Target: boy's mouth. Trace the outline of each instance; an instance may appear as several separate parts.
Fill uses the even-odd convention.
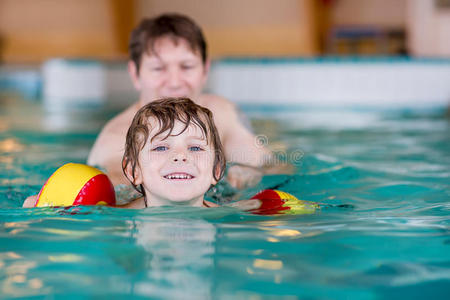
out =
[[[182,180],[193,179],[194,177],[194,176],[187,173],[171,173],[164,176],[163,177],[167,179],[174,180]]]

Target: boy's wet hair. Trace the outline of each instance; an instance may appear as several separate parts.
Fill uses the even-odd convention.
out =
[[[172,14],[163,14],[154,18],[144,18],[137,27],[132,31],[128,47],[129,51],[130,59],[135,63],[137,71],[139,72],[142,56],[145,53],[154,52],[154,45],[156,40],[163,37],[168,37],[172,39],[175,44],[177,44],[179,38],[186,40],[190,46],[193,52],[199,51],[203,62],[205,65],[207,58],[207,47],[205,39],[201,29],[192,19],[184,15],[174,13]]]
[[[183,133],[192,124],[199,127],[206,138],[208,144],[212,143],[213,149],[215,154],[213,168],[213,177],[218,182],[223,176],[225,171],[226,163],[223,147],[216,127],[213,118],[212,112],[208,109],[196,104],[191,100],[187,98],[166,98],[153,101],[142,107],[135,115],[127,133],[124,155],[122,161],[122,168],[124,173],[138,192],[145,194],[142,186],[138,187],[134,184],[136,168],[139,163],[138,161],[139,155],[148,140],[151,131],[150,118],[154,118],[157,121],[159,129],[153,137],[151,137],[151,141],[158,136],[167,132],[163,138],[165,139],[171,135],[176,121],[180,121],[185,125],[182,131],[176,135]],[[126,171],[131,166],[132,180],[128,177]]]

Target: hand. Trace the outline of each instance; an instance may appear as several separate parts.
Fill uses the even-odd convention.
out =
[[[22,207],[27,208],[34,207],[38,199],[38,195],[33,195],[28,197],[27,197],[25,201],[24,202]]]
[[[256,168],[251,166],[247,166],[240,164],[238,165],[234,165],[229,168],[227,174],[227,180],[229,184],[233,187],[237,189],[242,189],[254,186],[259,183],[261,179],[264,174],[260,168]]]
[[[247,211],[252,210],[259,209],[261,206],[261,200],[257,199],[249,199],[247,200],[242,200],[234,202],[229,203],[224,205],[225,206],[231,207]]]

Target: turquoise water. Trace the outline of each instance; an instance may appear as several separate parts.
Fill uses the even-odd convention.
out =
[[[301,107],[244,106],[261,138],[275,149],[280,157],[293,163],[298,168],[294,176],[265,176],[261,185],[238,194],[242,197],[253,195],[259,188],[275,186],[300,198],[323,203],[321,211],[312,215],[257,216],[231,209],[164,208],[133,211],[102,207],[20,209],[25,196],[37,193],[48,176],[65,162],[84,162],[100,128],[118,109],[108,107],[100,112],[78,110],[62,113],[46,112],[39,104],[26,102],[4,96],[0,103],[0,294],[2,298],[59,296],[88,297],[123,297],[177,299],[395,299],[449,298],[450,293],[450,233],[449,229],[450,163],[450,120],[444,109],[316,109]]]

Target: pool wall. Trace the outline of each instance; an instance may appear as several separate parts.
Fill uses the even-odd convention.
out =
[[[298,58],[232,58],[217,60],[212,65],[206,90],[225,97],[238,103],[275,103],[326,106],[380,106],[384,107],[431,106],[447,106],[450,102],[450,59],[375,58],[336,58],[329,57],[312,59]],[[0,90],[14,89],[22,92],[25,97],[40,99],[48,106],[94,103],[119,102],[124,105],[134,102],[138,97],[127,74],[126,62],[106,63],[95,61],[54,59],[47,62],[40,67],[21,68],[7,67],[0,68]]]
[[[288,103],[322,105],[326,106],[357,105],[380,106],[441,106],[450,104],[450,59],[373,58],[328,58],[310,59],[286,58],[284,59],[226,59],[218,61],[213,65],[208,87],[213,92],[238,102],[253,103]]]

